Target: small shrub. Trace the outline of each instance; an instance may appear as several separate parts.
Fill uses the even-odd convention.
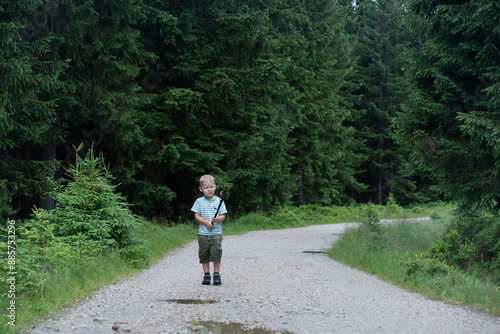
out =
[[[380,210],[377,206],[371,203],[366,205],[363,210],[363,215],[365,218],[362,222],[362,227],[366,229],[377,234],[381,234],[381,230],[382,224],[378,217]]]
[[[449,274],[452,270],[452,268],[444,263],[434,258],[430,258],[422,253],[419,254],[411,252],[408,252],[409,259],[405,261],[406,272],[406,276],[409,278],[419,275],[427,275],[431,276],[440,275],[444,275]]]
[[[238,224],[245,226],[251,227],[262,228],[266,228],[270,226],[271,224],[271,218],[261,213],[251,213],[249,214],[244,216],[238,219]]]
[[[500,253],[500,218],[490,218],[482,230],[477,234],[476,238],[478,245],[479,250],[479,254],[478,261],[485,262],[498,262]]]
[[[387,236],[383,228],[383,223],[378,219],[379,208],[371,203],[365,208],[366,219],[362,221],[360,229],[364,232],[368,241],[369,249],[373,250],[384,246],[387,240]]]
[[[434,220],[438,220],[442,218],[436,211],[433,211],[430,216],[431,219]]]
[[[273,210],[270,217],[273,221],[273,226],[274,224],[278,227],[284,227],[282,228],[291,227],[295,227],[300,226],[303,220],[305,215],[301,215],[304,211],[303,209],[299,211],[297,207],[283,206],[285,207],[280,207],[275,210]]]
[[[52,211],[50,218],[56,227],[56,233],[62,236],[74,236],[81,232],[90,239],[102,242],[103,246],[125,247],[131,237],[131,230],[137,223],[137,219],[131,212],[125,199],[120,195],[116,193],[116,186],[111,184],[112,177],[102,155],[96,157],[92,148],[84,159],[80,158],[78,154],[82,146],[76,150],[76,157],[75,165],[70,167],[69,172],[70,180],[64,185],[59,187],[59,191],[54,192],[56,203],[56,209]]]
[[[102,156],[95,157],[92,149],[83,160],[79,157],[77,148],[77,159],[69,171],[70,178],[65,185],[57,185],[58,189],[53,195],[56,201],[56,209],[48,211],[34,207],[32,218],[18,223],[18,235],[16,239],[16,252],[17,290],[22,293],[37,295],[43,292],[48,272],[68,270],[70,264],[84,268],[92,265],[97,257],[119,250],[121,256],[134,266],[144,266],[143,247],[133,239],[133,228],[138,224],[138,220],[131,212],[124,198],[115,193],[115,186],[110,184],[111,177]],[[5,239],[0,239],[0,253],[6,253],[7,244]],[[2,268],[1,281],[5,284],[4,276],[9,271]]]
[[[339,219],[340,220],[353,220],[353,213],[351,209],[347,207],[332,206],[330,209],[331,212],[330,215]]]
[[[143,268],[147,265],[147,261],[145,253],[145,249],[144,245],[140,244],[134,244],[121,249],[118,251],[119,255],[133,267],[136,268]]]
[[[416,206],[411,209],[411,212],[417,214],[421,214],[427,211],[423,208],[419,206]]]
[[[48,219],[49,215],[47,211],[35,208],[33,211],[33,219],[18,222],[18,228],[16,242],[16,250],[17,254],[16,261],[17,282],[16,289],[21,293],[28,293],[32,295],[37,295],[43,292],[46,280],[46,276],[47,271],[56,267],[64,264],[71,260],[72,254],[71,247],[63,242],[60,238],[54,235],[54,224]],[[0,275],[2,283],[5,282],[5,276],[9,270],[4,269]],[[6,247],[6,243],[2,242],[1,245],[2,253]]]
[[[403,212],[403,208],[397,203],[395,198],[393,194],[391,192],[390,194],[385,209],[389,211],[391,213],[396,215],[397,216],[402,216]]]
[[[468,269],[474,264],[491,271],[493,275],[499,276],[498,271],[498,266],[495,264],[498,260],[500,253],[500,217],[468,217],[458,216],[451,222],[441,240],[430,247],[430,254],[450,265],[455,265],[463,269]]]

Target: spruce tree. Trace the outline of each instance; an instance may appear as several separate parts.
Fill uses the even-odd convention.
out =
[[[142,163],[145,180],[140,191],[136,191],[135,202],[152,210],[170,215],[176,207],[188,208],[193,199],[197,179],[202,173],[213,172],[225,187],[231,188],[229,200],[245,210],[270,207],[288,202],[300,188],[300,174],[305,195],[311,202],[340,203],[346,199],[345,190],[359,186],[354,178],[355,159],[352,152],[353,130],[342,125],[348,113],[341,103],[341,89],[350,66],[349,57],[350,47],[342,30],[345,22],[340,12],[341,8],[336,2],[324,1],[307,2],[284,0],[280,1],[239,1],[236,7],[233,3],[189,1],[166,3],[145,0],[150,19],[142,31],[150,42],[147,46],[160,57],[152,72],[144,73],[147,83],[145,91],[152,101],[143,110],[142,128],[151,143],[144,152]],[[154,191],[153,185],[165,186],[161,194]],[[161,202],[159,195],[165,196]]]
[[[153,60],[153,55],[144,51],[136,25],[145,17],[136,1],[128,0],[94,3],[65,0],[61,1],[31,1],[14,4],[2,1],[2,57],[2,76],[7,84],[2,86],[2,99],[0,112],[4,114],[1,138],[5,157],[4,169],[9,169],[4,175],[8,175],[5,189],[14,196],[11,200],[24,202],[24,213],[30,212],[30,208],[48,189],[44,186],[51,173],[45,168],[42,173],[41,166],[50,166],[57,159],[66,167],[74,158],[71,144],[84,143],[89,149],[93,141],[96,149],[106,151],[107,158],[114,162],[119,160],[118,168],[132,170],[139,167],[130,159],[141,142],[141,135],[137,126],[135,111],[139,103],[137,93],[139,89],[137,79],[140,70]],[[14,189],[20,189],[17,194],[13,194]],[[22,206],[16,202],[15,207]]]
[[[20,209],[29,212],[32,203],[30,199],[41,197],[50,187],[47,181],[48,177],[53,174],[55,167],[54,163],[41,161],[41,150],[58,134],[51,132],[57,120],[55,109],[58,103],[56,93],[63,86],[56,78],[67,69],[67,63],[62,60],[51,61],[44,59],[51,51],[51,45],[57,37],[52,33],[38,35],[39,27],[44,25],[42,12],[36,16],[39,1],[26,1],[22,3],[7,1],[0,1],[0,168],[0,213],[3,220],[9,215],[16,214]]]
[[[152,97],[152,102],[144,110],[144,132],[153,144],[145,151],[144,160],[146,179],[144,194],[154,196],[137,196],[136,201],[165,214],[172,214],[174,209],[181,208],[186,215],[195,195],[192,191],[200,175],[207,173],[214,173],[220,186],[231,187],[229,200],[240,204],[242,210],[266,207],[286,201],[291,195],[293,184],[290,180],[288,151],[290,144],[288,136],[292,123],[295,93],[286,82],[282,74],[283,59],[276,56],[276,39],[270,35],[271,23],[269,17],[268,5],[242,1],[238,6],[222,6],[218,3],[192,1],[164,4],[146,1],[153,19],[143,31],[154,42],[148,45],[159,56],[155,73],[162,73],[158,80],[145,91]],[[161,184],[167,188],[170,200],[159,201],[158,194],[147,191],[151,184]]]
[[[344,7],[335,1],[283,1],[272,15],[277,38],[280,42],[280,51],[286,61],[283,71],[289,85],[294,88],[299,97],[297,101],[298,106],[295,110],[294,128],[290,135],[294,142],[291,151],[293,158],[293,171],[300,180],[295,185],[298,203],[343,204],[351,198],[350,194],[362,188],[355,178],[355,169],[360,159],[354,154],[354,129],[348,127],[343,124],[349,116],[349,111],[342,95],[342,90],[347,84],[345,79],[351,69],[352,64],[350,59],[353,51],[345,31],[346,22]]]
[[[409,31],[404,21],[405,12],[404,1],[361,1],[356,2],[353,8],[354,26],[351,32],[356,38],[356,55],[354,73],[350,78],[360,86],[352,93],[357,97],[354,107],[355,111],[350,123],[357,129],[357,138],[364,143],[361,152],[365,160],[360,169],[359,180],[368,186],[367,191],[358,197],[362,201],[368,201],[384,205],[392,192],[400,203],[407,203],[422,199],[421,194],[416,192],[417,186],[408,157],[410,151],[396,143],[393,137],[392,121],[401,109],[401,105],[408,102],[410,89],[402,70],[408,65],[404,57],[408,49],[414,46],[416,39]]]
[[[498,127],[500,119],[499,87],[500,67],[500,5],[496,2],[487,0],[461,1],[413,0],[408,7],[412,15],[412,28],[424,42],[422,50],[413,55],[409,75],[414,85],[416,102],[407,106],[398,121],[398,129],[401,140],[413,148],[423,170],[440,183],[436,188],[449,199],[455,200],[465,209],[483,208],[498,211],[500,194],[499,172]]]

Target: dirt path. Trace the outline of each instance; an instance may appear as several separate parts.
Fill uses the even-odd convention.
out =
[[[322,253],[304,253],[304,251],[324,250],[337,240],[347,224],[336,224],[293,229],[253,232],[239,236],[226,236],[223,241],[222,286],[201,286],[202,273],[201,266],[197,261],[197,242],[192,242],[170,254],[150,268],[131,278],[101,290],[92,298],[68,310],[57,320],[38,325],[32,333],[113,333],[120,332],[143,333],[191,333],[199,321],[224,321],[246,324],[249,328],[264,327],[271,330],[313,334],[328,333],[500,333],[500,317],[491,316],[465,308],[426,299],[417,294],[395,287],[376,278],[333,261]],[[170,301],[183,299],[213,301],[205,304],[182,304]]]

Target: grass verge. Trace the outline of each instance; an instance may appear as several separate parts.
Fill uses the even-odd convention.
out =
[[[500,291],[498,286],[483,273],[472,270],[466,272],[452,266],[447,265],[426,255],[429,245],[437,241],[444,232],[449,220],[445,217],[422,222],[409,222],[397,224],[383,225],[372,223],[364,223],[358,228],[348,230],[338,242],[333,245],[328,254],[331,258],[349,266],[377,276],[382,279],[435,300],[441,300],[449,303],[465,305],[494,314],[500,315]]]
[[[15,303],[16,309],[14,326],[8,324],[13,319],[4,314],[0,317],[0,333],[20,333],[28,329],[30,325],[41,321],[51,315],[88,297],[104,286],[117,282],[141,270],[162,257],[170,251],[183,245],[196,237],[196,231],[192,224],[186,224],[169,227],[144,220],[137,232],[137,236],[141,241],[142,248],[140,260],[132,261],[126,258],[130,255],[117,252],[97,257],[92,261],[83,263],[69,263],[62,267],[52,269],[45,273],[46,280],[42,290],[36,293],[16,295]],[[7,309],[11,300],[5,292],[0,299],[0,307],[3,314]]]

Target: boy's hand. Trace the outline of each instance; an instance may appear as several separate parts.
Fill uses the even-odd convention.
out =
[[[212,218],[212,225],[214,225],[214,223],[222,222],[224,219],[222,216],[220,216],[216,218]]]
[[[223,214],[221,215],[216,218],[212,218],[212,226],[215,223],[221,222],[225,220],[225,214]]]

